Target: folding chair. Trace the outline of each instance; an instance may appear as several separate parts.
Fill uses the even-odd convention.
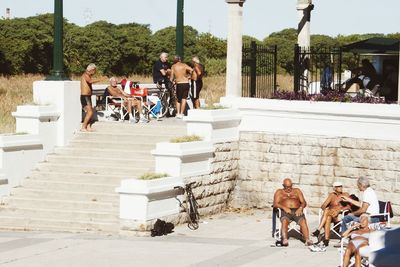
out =
[[[122,97],[120,97],[106,96],[106,111],[110,112],[111,111],[119,120],[123,122],[128,114],[127,107],[125,107],[124,100]]]
[[[130,91],[131,96],[139,100],[140,100],[142,107],[143,114],[149,121],[150,119],[150,114],[154,117],[159,118],[159,109],[157,105],[157,104],[160,105],[158,96],[148,95],[148,89],[146,88],[140,88],[139,85],[134,86],[136,87],[131,88],[131,93]],[[137,113],[136,109],[134,112],[135,117],[137,116],[136,111]]]
[[[330,227],[330,232],[332,233],[340,239],[341,238],[341,234],[337,231],[340,231],[341,225],[342,223],[341,218],[342,218],[350,211],[348,210],[342,210],[339,216],[340,216],[339,221],[335,222],[332,221],[332,223]],[[318,224],[320,224],[323,216],[324,210],[322,209],[319,210],[319,215]]]
[[[276,239],[277,241],[281,241],[282,237],[281,231],[282,227],[282,224],[280,220],[282,212],[280,208],[273,208],[272,221],[272,237]],[[297,233],[301,236],[303,236],[300,230],[300,228],[298,224],[295,223],[297,222],[291,221],[288,227],[288,236],[291,231],[295,231]],[[307,208],[304,208],[303,212],[305,216],[306,219],[307,217]]]
[[[369,246],[366,246],[359,248],[359,250],[361,257],[361,267],[368,267],[369,265],[369,253],[370,251]],[[340,267],[343,267],[343,260],[346,248],[345,245],[346,241],[347,243],[349,242],[349,238],[343,238],[341,239],[340,256]],[[353,256],[350,261],[349,267],[354,267],[355,265],[355,260]]]
[[[390,219],[393,218],[393,212],[390,201],[378,201],[379,203],[379,209],[380,209],[379,213],[375,214],[370,214],[370,217],[379,219],[379,221],[376,226],[377,229],[387,228],[391,228],[391,224]]]

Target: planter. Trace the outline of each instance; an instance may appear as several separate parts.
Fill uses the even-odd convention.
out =
[[[172,176],[185,177],[207,174],[210,169],[210,160],[214,155],[214,149],[211,142],[207,141],[194,141],[196,142],[174,143],[162,142],[157,144],[156,149],[151,152],[155,158],[155,172],[167,173]]]
[[[175,186],[183,186],[183,180],[179,177],[167,177],[151,180],[129,179],[122,180],[120,187],[116,188],[116,192],[118,192],[120,196],[120,218],[123,219],[144,222],[165,216],[179,213],[179,203],[175,197],[177,196],[177,190],[173,190]]]
[[[188,116],[184,118],[187,124],[187,135],[198,135],[204,138],[204,140],[211,141],[214,143],[234,141],[237,141],[239,137],[239,132],[238,128],[241,121],[241,117],[238,109],[227,109],[203,110],[202,109],[188,110]]]
[[[8,195],[11,188],[20,185],[24,177],[28,176],[31,169],[33,169],[37,162],[44,159],[43,147],[42,143],[38,136],[39,135],[21,134],[14,134],[12,135],[0,135],[0,184],[2,188],[0,191],[0,195]]]

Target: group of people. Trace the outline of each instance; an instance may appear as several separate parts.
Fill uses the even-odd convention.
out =
[[[168,59],[168,53],[162,52],[159,59],[153,66],[153,82],[157,84],[160,88],[164,84],[165,87],[172,92],[174,92],[173,88],[175,85],[176,101],[176,109],[177,111],[176,118],[180,119],[184,116],[186,109],[186,100],[189,95],[193,103],[193,107],[196,109],[200,107],[199,95],[203,85],[204,67],[197,56],[192,56],[192,66],[183,63],[180,56],[175,56],[173,64],[169,64]]]
[[[353,195],[350,195],[343,191],[343,186],[341,182],[335,182],[333,185],[333,192],[329,193],[326,199],[321,206],[323,213],[318,228],[311,234],[316,237],[321,237],[321,232],[324,228],[324,233],[322,239],[324,246],[329,246],[329,242],[331,229],[331,223],[335,223],[339,222],[341,213],[346,210],[347,214],[341,219],[341,224],[340,232],[343,237],[352,237],[348,245],[345,254],[343,262],[343,266],[348,266],[351,257],[354,255],[357,267],[361,259],[359,248],[368,245],[368,238],[370,230],[367,224],[378,222],[380,218],[368,216],[379,213],[379,202],[376,194],[370,186],[369,179],[364,177],[360,177],[357,182],[357,187],[362,193],[362,197],[361,201]],[[305,240],[306,245],[310,246],[314,243],[310,238],[309,230],[304,212],[307,203],[302,192],[299,188],[294,188],[291,179],[287,178],[283,180],[283,189],[279,189],[275,192],[273,206],[275,208],[281,209],[281,246],[288,246],[288,227],[290,222],[294,221],[300,226],[300,230]],[[349,222],[355,223],[348,229]]]
[[[193,107],[196,109],[200,107],[199,95],[203,85],[204,67],[197,56],[192,56],[192,66],[183,63],[179,56],[175,56],[173,65],[169,64],[168,59],[168,54],[163,52],[153,66],[153,81],[160,89],[163,84],[172,94],[176,102],[176,118],[182,119],[186,110],[186,99],[190,96],[193,103]],[[94,111],[91,100],[92,92],[92,84],[100,81],[103,79],[94,79],[93,77],[96,72],[96,65],[91,62],[87,67],[80,80],[80,85],[81,95],[80,99],[82,108],[85,112],[85,116],[82,123],[81,131],[89,132],[94,130],[92,129]],[[140,122],[149,122],[142,114],[142,104],[140,99],[130,97],[130,95],[117,86],[118,82],[114,76],[109,79],[110,84],[107,88],[108,95],[121,98],[128,110],[129,120],[134,120],[132,112],[134,107],[140,115]]]

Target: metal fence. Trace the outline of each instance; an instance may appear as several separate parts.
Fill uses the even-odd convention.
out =
[[[276,89],[277,55],[277,46],[269,46],[257,44],[254,40],[251,43],[243,45],[242,54],[242,96],[244,97],[267,98],[272,96]]]
[[[294,52],[294,88],[295,92],[306,92],[310,94],[317,94],[321,92],[321,90],[334,90],[340,88],[342,81],[341,73],[342,73],[341,67],[342,63],[342,52],[340,48],[322,48],[316,49],[312,47],[306,48],[295,45]]]

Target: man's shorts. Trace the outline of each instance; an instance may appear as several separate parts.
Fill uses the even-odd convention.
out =
[[[199,80],[192,80],[191,87],[191,98],[194,99],[198,99],[199,97],[200,92],[203,86],[203,82],[200,78]]]
[[[298,225],[301,220],[305,219],[304,213],[300,216],[296,216],[295,213],[297,209],[296,208],[292,208],[290,213],[286,213],[282,208],[281,213],[281,219],[280,217],[281,222],[285,219],[287,219],[289,222],[294,221],[295,221]]]
[[[83,108],[84,108],[88,105],[92,106],[91,100],[91,96],[89,95],[81,95],[80,99],[82,107]]]
[[[181,103],[182,99],[187,99],[190,87],[189,83],[180,83],[176,84],[176,89],[177,99],[179,103]]]

